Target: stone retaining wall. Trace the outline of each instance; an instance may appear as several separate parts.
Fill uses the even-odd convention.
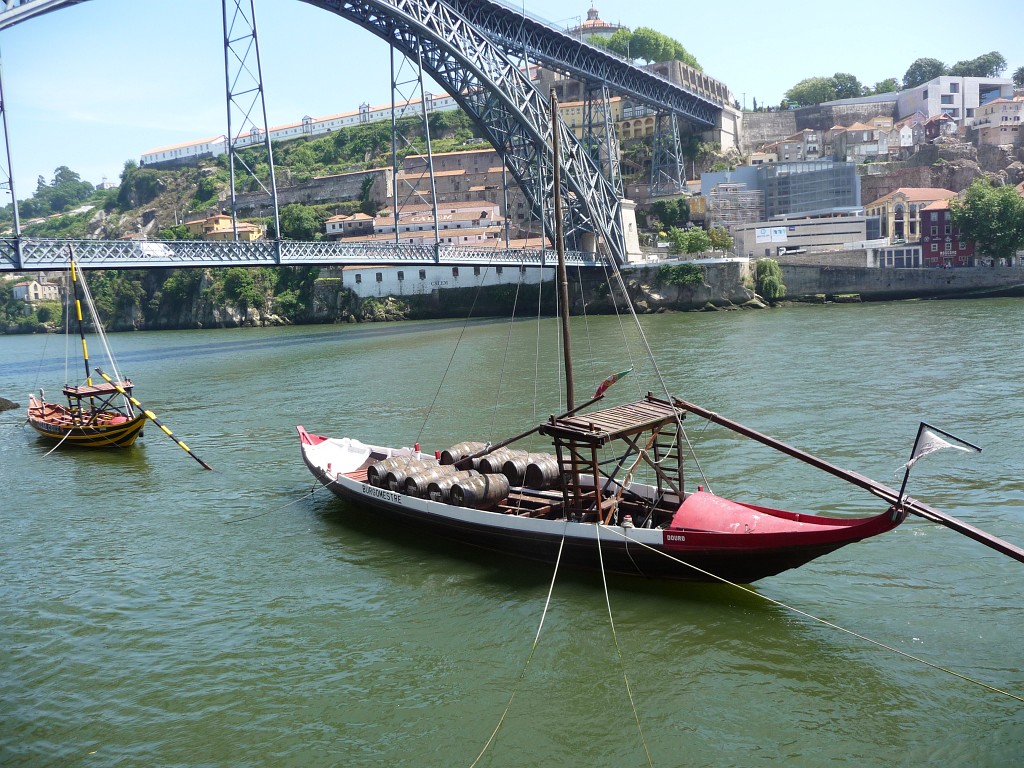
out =
[[[1024,296],[1024,269],[1017,267],[987,267],[944,269],[884,269],[861,267],[781,264],[788,299],[796,299],[802,296],[820,294],[830,295],[856,293],[868,301],[894,300],[912,298],[943,298],[1004,295]]]

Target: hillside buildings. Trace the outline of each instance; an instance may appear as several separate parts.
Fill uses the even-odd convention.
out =
[[[1001,98],[996,99],[977,108],[972,126],[973,132],[979,145],[1020,145],[1022,140],[1021,125],[1024,112],[1024,98],[1016,97],[1012,99]]]
[[[974,244],[962,238],[959,229],[952,224],[948,199],[936,201],[920,209],[921,227],[921,246],[923,267],[963,267],[974,264]]]
[[[938,188],[900,188],[866,205],[864,209],[867,216],[877,216],[880,221],[880,235],[898,243],[914,243],[920,241],[922,233],[923,211],[934,203],[956,197],[957,193],[950,190]]]
[[[466,201],[454,203],[438,203],[436,221],[433,206],[428,204],[407,205],[399,210],[397,221],[392,210],[386,208],[373,217],[360,213],[349,216],[335,216],[326,221],[326,233],[329,239],[350,242],[399,242],[417,245],[432,245],[436,242],[447,245],[501,248],[506,246],[504,220],[496,203]],[[435,238],[435,220],[437,233]]]
[[[12,295],[14,299],[23,301],[27,303],[34,303],[48,301],[56,301],[60,299],[59,287],[54,283],[49,282],[44,279],[38,281],[34,279],[15,283],[12,287]]]
[[[240,221],[234,226],[231,215],[217,214],[210,217],[188,221],[183,224],[190,234],[206,241],[234,241],[236,230],[238,241],[254,241],[262,238],[264,233],[262,227],[255,224]]]

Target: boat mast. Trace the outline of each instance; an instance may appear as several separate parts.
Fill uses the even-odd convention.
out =
[[[552,136],[554,216],[555,231],[554,235],[557,257],[557,273],[559,284],[559,297],[564,359],[566,395],[566,408],[571,411],[575,409],[574,396],[574,382],[572,362],[569,317],[569,304],[568,281],[565,260],[564,233],[563,229],[560,168],[561,158],[557,95],[553,86],[550,91],[550,101]]]
[[[69,245],[69,257],[70,265],[71,285],[74,298],[76,317],[81,341],[86,381],[86,385],[92,386],[91,376],[81,303],[77,280],[77,266],[74,259],[73,252]]]

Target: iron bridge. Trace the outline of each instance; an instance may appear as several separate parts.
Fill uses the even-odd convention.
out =
[[[69,267],[71,254],[81,267],[93,269],[134,269],[254,266],[368,266],[415,265],[475,266],[495,265],[549,267],[555,264],[555,252],[548,249],[502,249],[441,245],[418,245],[387,243],[346,244],[340,241],[327,242],[275,241],[233,242],[138,240],[63,240],[22,238],[18,239],[0,239],[0,272],[61,270]],[[593,253],[570,251],[566,255],[567,264],[583,267],[604,265],[605,261]]]

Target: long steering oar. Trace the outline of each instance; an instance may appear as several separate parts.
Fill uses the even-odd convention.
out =
[[[127,398],[130,402],[141,410],[143,414],[155,424],[176,443],[207,470],[212,470],[212,467],[195,454],[191,449],[171,432],[156,416],[152,411],[146,409],[134,396],[130,395],[127,391],[100,369],[96,368],[95,372],[99,374],[105,381],[109,383],[121,394]]]

